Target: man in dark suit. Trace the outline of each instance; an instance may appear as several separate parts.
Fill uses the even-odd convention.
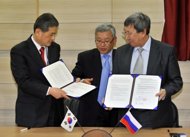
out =
[[[143,127],[157,128],[158,127],[168,127],[172,126],[172,115],[171,96],[178,92],[182,87],[183,84],[178,63],[175,55],[174,48],[167,44],[156,40],[149,36],[151,22],[149,17],[142,13],[134,13],[125,20],[124,25],[124,37],[128,43],[122,46],[117,49],[114,62],[114,66],[113,73],[118,74],[133,74],[137,72],[133,72],[139,53],[137,48],[143,48],[141,55],[143,61],[142,72],[138,74],[151,75],[157,75],[162,77],[161,89],[155,96],[159,96],[158,110],[142,110],[132,109],[131,112],[136,119],[141,123]],[[119,119],[126,113],[127,109],[119,109]]]
[[[100,82],[102,69],[102,65],[104,64],[105,60],[103,59],[103,55],[107,54],[110,56],[109,60],[109,64],[111,68],[111,72],[109,73],[112,73],[112,62],[114,54],[114,50],[113,49],[116,43],[117,38],[116,37],[116,32],[114,27],[110,24],[101,24],[96,28],[95,33],[95,40],[96,46],[97,48],[86,51],[79,53],[77,62],[75,67],[72,72],[72,73],[76,78],[80,78],[83,82],[97,86],[96,87],[96,89],[81,97],[79,100],[78,115],[77,115],[79,122],[82,126],[106,126],[108,127],[113,126],[116,124],[117,116],[116,110],[105,110],[108,108],[103,108],[97,101]]]
[[[60,126],[64,116],[63,98],[68,98],[63,90],[57,88],[51,87],[47,80],[43,75],[41,69],[47,65],[55,62],[59,60],[60,56],[60,45],[54,42],[58,29],[59,24],[56,18],[52,14],[48,13],[45,13],[38,17],[34,25],[34,33],[26,40],[18,44],[11,49],[11,67],[12,73],[14,77],[18,87],[18,94],[16,102],[16,124],[19,126],[33,127],[56,126]],[[42,52],[41,49],[45,49]]]

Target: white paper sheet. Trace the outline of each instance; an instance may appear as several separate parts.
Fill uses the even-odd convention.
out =
[[[66,92],[68,96],[77,97],[75,98],[80,97],[85,94],[96,88],[95,86],[79,82],[75,82],[63,88],[62,89]]]
[[[42,71],[46,78],[48,80],[52,87],[55,87],[60,88],[65,86],[70,83],[74,81],[74,79],[72,75],[64,63],[65,62],[59,61],[56,62],[50,65],[43,68]]]
[[[131,92],[133,80],[133,77],[130,75],[118,75],[114,74],[109,77],[107,89],[106,93],[105,100],[104,104],[108,107],[119,108],[124,108],[128,106],[129,104]]]
[[[77,82],[79,83],[74,82],[73,84],[74,79],[72,75],[64,63],[65,62],[60,61],[58,61],[50,65],[43,68],[42,71],[42,72],[52,87],[62,88],[67,94],[68,96],[75,97],[80,97],[85,94],[96,88],[95,86],[86,84],[85,83]]]
[[[142,109],[146,108],[147,109],[155,109],[156,106],[157,108],[158,102],[158,95],[157,97],[155,96],[160,90],[161,78],[159,76],[143,75],[139,75],[136,79],[135,83],[133,96],[132,103],[131,103],[134,108]]]
[[[136,78],[135,83],[132,99],[132,103],[130,105],[130,97],[131,97],[133,81],[134,81],[132,76],[130,75],[119,75],[115,74],[109,77],[108,84],[104,103],[107,107],[118,108],[124,108],[128,107],[132,105],[134,108],[141,109],[154,109],[157,107],[158,103],[158,97],[154,96],[160,91],[161,78],[159,76],[145,75],[140,75]]]

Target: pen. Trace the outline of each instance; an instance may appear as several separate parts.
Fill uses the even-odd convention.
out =
[[[22,132],[26,131],[30,129],[30,127],[26,127],[28,128],[24,128],[19,131]]]

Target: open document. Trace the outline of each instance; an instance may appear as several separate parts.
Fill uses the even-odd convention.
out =
[[[115,108],[128,108],[130,107],[138,109],[156,109],[158,105],[158,97],[156,97],[156,92],[157,94],[160,90],[161,83],[161,79],[159,76],[147,75],[134,75],[134,77],[131,75],[118,75],[114,74],[109,77],[106,94],[105,96],[105,100],[104,104],[108,107]]]
[[[58,61],[50,65],[43,68],[42,71],[42,72],[48,81],[51,85],[53,87],[60,88],[64,90],[67,94],[68,96],[75,97],[80,97],[85,94],[89,92],[94,89],[95,89],[95,86],[79,82],[74,82],[73,83],[74,79],[72,75],[66,66],[64,62],[60,61]]]

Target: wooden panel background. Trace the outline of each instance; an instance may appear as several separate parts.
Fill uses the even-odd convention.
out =
[[[56,40],[61,46],[61,56],[71,71],[74,66],[79,52],[90,49],[95,47],[94,38],[94,31],[97,25],[106,22],[112,23],[116,28],[118,40],[117,43],[116,48],[124,44],[125,42],[122,38],[123,22],[127,16],[134,12],[141,11],[150,16],[152,23],[150,35],[159,40],[161,39],[162,32],[164,21],[164,11],[163,0],[156,0],[158,1],[148,0],[99,0],[94,1],[86,0],[37,0],[0,0],[0,28],[1,32],[0,37],[0,125],[14,125],[15,113],[15,103],[17,94],[16,85],[10,70],[10,49],[16,44],[28,38],[33,33],[33,24],[38,15],[45,12],[51,12],[56,16],[60,23],[59,31]],[[184,127],[190,127],[190,105],[189,101],[190,95],[189,91],[190,89],[190,61],[183,62],[179,62],[184,83],[182,91],[173,97],[173,100],[177,106],[179,111],[180,124]]]

